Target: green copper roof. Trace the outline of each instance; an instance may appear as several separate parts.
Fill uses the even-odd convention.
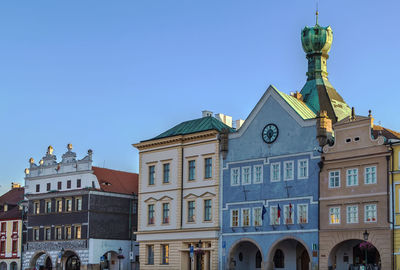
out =
[[[305,120],[310,119],[312,119],[316,117],[316,114],[303,102],[292,96],[286,94],[275,89],[280,96],[286,101],[288,105],[292,107],[301,118]]]
[[[188,134],[205,131],[210,130],[215,130],[220,131],[225,128],[228,128],[232,133],[234,130],[217,119],[211,116],[207,116],[209,117],[204,117],[197,119],[186,121],[179,124],[170,129],[151,139],[151,140],[158,139],[175,136]]]

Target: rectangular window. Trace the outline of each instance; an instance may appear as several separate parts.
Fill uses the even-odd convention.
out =
[[[40,184],[37,184],[36,187],[36,192],[40,192]]]
[[[77,179],[77,183],[76,184],[77,188],[81,188],[81,179]]]
[[[65,238],[68,239],[72,239],[72,228],[70,226],[66,226],[68,227],[65,227]]]
[[[271,177],[271,182],[281,181],[280,180],[280,163],[272,163],[270,169],[271,167],[271,174],[270,179]]]
[[[195,160],[190,160],[188,163],[189,179],[190,181],[195,180],[195,168],[196,168],[195,164]]]
[[[346,175],[347,182],[347,186],[354,186],[358,185],[358,169],[347,169],[347,177]]]
[[[51,213],[51,208],[52,204],[51,206],[51,201],[47,201],[45,202],[46,208],[46,213]]]
[[[60,227],[56,227],[55,232],[56,236],[56,240],[61,240],[62,238],[62,228]]]
[[[262,208],[260,207],[255,207],[257,208],[253,208],[253,222],[254,226],[262,226]]]
[[[60,199],[56,201],[56,211],[58,212],[62,212],[63,211],[62,208],[62,200]]]
[[[40,202],[34,202],[34,214],[39,214],[40,212]]]
[[[66,210],[67,212],[71,212],[72,210],[72,200],[71,199],[67,199],[65,200],[66,204]]]
[[[239,168],[232,168],[231,171],[231,185],[234,186],[240,185],[240,172]]]
[[[1,232],[4,233],[6,232],[6,222],[2,222],[1,225]]]
[[[33,236],[34,240],[33,238],[34,241],[39,241],[39,229],[38,228],[34,228],[33,231]]]
[[[148,204],[148,224],[153,224],[155,223],[154,218],[154,204],[150,204],[149,206]]]
[[[330,224],[340,224],[340,207],[331,207],[329,210],[330,220]]]
[[[368,204],[370,205],[365,205],[365,221],[366,223],[375,222],[377,221],[377,209],[376,204]]]
[[[212,201],[211,199],[207,199],[205,200],[204,201],[204,221],[211,221],[212,217]]]
[[[295,179],[294,178],[294,162],[292,161],[286,161],[282,164],[284,164],[284,180],[286,181]]]
[[[147,245],[147,264],[149,265],[153,265],[154,263],[154,245]]]
[[[162,262],[160,263],[165,264],[169,264],[169,245],[167,244],[163,244],[165,245],[161,245],[162,257]]]
[[[297,219],[299,224],[303,224],[308,223],[308,205],[306,204],[298,204],[297,206],[297,210],[298,214],[297,215]]]
[[[45,240],[51,240],[51,228],[45,228]]]
[[[205,177],[206,179],[211,178],[212,178],[212,158],[205,158]]]
[[[245,185],[251,184],[250,173],[250,167],[243,167],[242,170],[242,184]]]
[[[169,203],[164,203],[162,204],[163,208],[163,224],[168,224],[170,222],[169,219]]]
[[[81,211],[82,209],[82,198],[76,198],[75,203],[76,201],[76,205],[75,208],[76,206],[76,211]]]
[[[308,160],[306,159],[301,159],[303,160],[298,160],[298,179],[307,179],[308,177]]]
[[[376,166],[372,166],[370,167],[366,167],[365,170],[365,179],[364,177],[365,184],[375,184],[377,183],[376,174]]]
[[[163,183],[169,183],[170,179],[170,164],[168,163],[164,164],[163,165]]]
[[[347,206],[347,213],[346,215],[347,223],[358,223],[358,206]]]
[[[246,208],[244,209],[242,209],[242,227],[246,227],[250,226],[250,209]]]
[[[188,222],[194,222],[195,220],[195,201],[188,201]]]
[[[62,183],[60,180],[57,184],[58,191],[59,190],[63,189],[62,188]]]
[[[51,183],[47,183],[47,191],[50,191],[51,189]]]
[[[239,211],[238,209],[234,209],[232,210],[231,211],[231,227],[237,227],[239,226],[238,222],[239,224]]]
[[[278,216],[278,207],[276,206],[271,206],[270,209],[270,224],[273,225],[279,225],[280,223],[280,218]]]
[[[154,185],[155,175],[155,166],[153,165],[151,166],[149,166],[149,171],[148,184],[150,185]]]
[[[1,253],[3,257],[5,253],[5,240],[2,240],[0,243],[0,255]]]
[[[75,225],[75,239],[81,239],[81,226],[79,225]]]
[[[71,180],[67,180],[67,189],[71,189]]]
[[[284,208],[284,212],[285,224],[292,224],[294,223],[293,219],[294,221],[293,215],[294,217],[293,205],[289,204],[290,205],[285,205]]]
[[[12,232],[18,232],[18,221],[14,221],[13,224],[12,228]]]
[[[255,165],[254,168],[254,183],[257,184],[262,183],[263,181],[263,166],[261,165]]]
[[[18,241],[16,240],[12,240],[12,253],[15,254],[18,252]]]
[[[340,187],[340,171],[338,170],[336,171],[330,171],[329,174],[329,188],[335,188]]]

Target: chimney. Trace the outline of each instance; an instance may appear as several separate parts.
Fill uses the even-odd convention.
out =
[[[11,189],[19,188],[22,186],[18,183],[12,182],[11,185]]]
[[[202,117],[212,117],[213,113],[213,112],[207,110],[203,110],[202,113]]]
[[[244,121],[245,120],[239,119],[235,121],[236,126],[236,130],[237,130],[243,125]]]
[[[230,127],[232,127],[232,117],[230,116],[225,115],[221,113],[217,113],[219,114],[215,114],[215,118],[219,120],[225,124]]]
[[[328,118],[327,113],[327,111],[320,111],[318,114],[317,118],[317,122],[316,126],[317,130],[317,139],[319,143],[320,146],[322,147],[327,144],[328,144],[332,137],[332,120]]]

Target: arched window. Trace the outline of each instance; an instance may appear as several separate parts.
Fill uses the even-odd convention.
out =
[[[10,265],[10,270],[17,270],[17,263],[16,262],[12,262]]]
[[[277,249],[275,253],[273,261],[274,261],[275,268],[284,268],[284,253],[281,251],[283,250]]]
[[[261,268],[261,264],[262,260],[261,252],[259,251],[257,251],[255,260],[256,264],[256,268]]]

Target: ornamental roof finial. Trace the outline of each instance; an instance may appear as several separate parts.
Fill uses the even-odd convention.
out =
[[[318,14],[319,16],[318,7],[318,0],[317,0],[316,5],[316,25],[318,25]]]

